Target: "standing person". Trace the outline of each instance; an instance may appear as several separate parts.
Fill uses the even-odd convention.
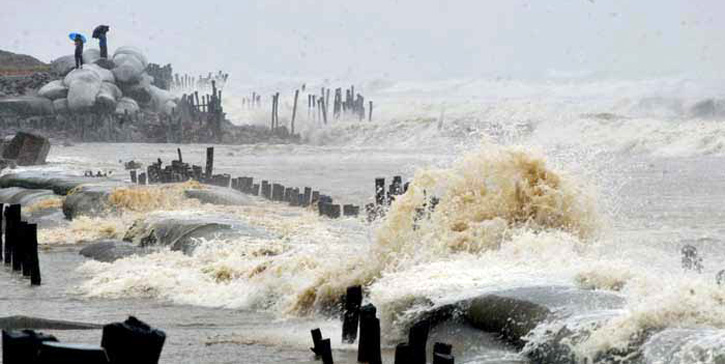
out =
[[[107,49],[107,38],[106,34],[110,29],[110,27],[106,25],[100,25],[94,29],[92,37],[99,39],[100,53],[100,57],[106,59],[108,58]]]
[[[76,69],[82,68],[83,62],[83,40],[80,34],[76,34],[74,39],[75,47],[75,57]]]

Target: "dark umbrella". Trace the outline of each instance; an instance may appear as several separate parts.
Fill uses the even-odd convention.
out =
[[[92,37],[94,38],[98,38],[101,36],[100,35],[104,34],[110,30],[109,26],[105,25],[99,25],[93,30]]]

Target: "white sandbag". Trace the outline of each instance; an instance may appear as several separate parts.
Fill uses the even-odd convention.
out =
[[[101,85],[101,90],[102,92],[106,92],[113,96],[114,99],[117,100],[121,99],[123,96],[122,91],[115,84],[107,82],[103,82]]]
[[[64,77],[63,83],[66,87],[70,87],[71,83],[75,81],[90,82],[96,82],[100,83],[101,81],[100,75],[94,70],[89,69],[80,69],[74,70]]]
[[[113,58],[116,66],[112,71],[117,81],[125,83],[135,83],[139,81],[141,76],[145,69],[142,63],[135,57],[128,55],[122,54]]]
[[[175,110],[177,108],[177,104],[176,101],[172,100],[168,100],[159,111],[160,112],[167,115],[171,115]]]
[[[116,111],[117,101],[121,96],[121,92],[116,85],[106,82],[102,82],[100,89],[96,97],[96,101],[94,106],[94,110],[103,113],[110,113]]]
[[[116,67],[115,62],[111,59],[105,58],[101,58],[93,62],[95,63],[93,64],[97,65],[102,68],[110,71],[112,70]]]
[[[123,96],[134,99],[138,103],[142,105],[146,105],[152,102],[153,98],[150,90],[150,86],[142,84],[133,84],[135,85],[126,86],[122,85]]]
[[[84,69],[88,69],[93,71],[97,73],[101,79],[102,82],[106,82],[115,83],[115,78],[113,74],[110,70],[105,69],[95,64],[88,64],[83,66]]]
[[[68,102],[67,98],[61,98],[53,101],[53,108],[56,114],[65,114],[69,113]]]
[[[132,99],[127,97],[123,97],[118,101],[115,112],[117,114],[124,114],[127,110],[129,114],[137,113],[140,109],[136,101]]]
[[[95,103],[98,94],[101,87],[101,80],[99,76],[95,71],[87,69],[81,69],[73,71],[65,77],[64,82],[69,87],[68,98],[68,104],[70,112],[82,112],[92,108]]]
[[[68,93],[68,87],[64,86],[62,80],[54,80],[45,85],[38,91],[38,95],[49,99],[54,100],[62,98],[66,98]]]
[[[101,58],[100,55],[100,50],[95,48],[89,48],[84,51],[82,56],[84,64],[91,64]]]
[[[61,77],[65,76],[75,68],[75,59],[73,55],[67,55],[54,60],[51,63],[51,71],[56,74],[60,75]]]
[[[137,48],[130,46],[123,46],[116,49],[113,56],[115,61],[116,56],[123,55],[130,55],[136,58],[141,63],[145,69],[148,65],[148,61],[144,54]]]
[[[167,102],[171,101],[173,102],[175,98],[170,92],[159,88],[155,86],[151,85],[149,88],[152,98],[152,107],[158,112],[162,112],[168,114],[172,113],[170,108],[168,108],[168,112],[164,112],[167,108]]]

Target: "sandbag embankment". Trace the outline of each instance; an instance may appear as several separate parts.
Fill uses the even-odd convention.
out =
[[[197,215],[182,215],[178,213],[161,213],[151,214],[134,222],[124,236],[123,240],[140,247],[161,246],[168,246],[172,250],[182,251],[187,254],[191,254],[198,244],[198,239],[207,238],[231,239],[243,236],[257,238],[271,238],[271,233],[238,220],[234,220],[224,216],[212,215],[201,216]]]
[[[136,255],[136,256],[148,254],[153,251],[151,249],[136,246],[128,242],[116,240],[103,240],[91,243],[85,246],[79,253],[81,255],[88,258],[103,262],[112,262],[127,257]]]
[[[81,69],[76,69],[73,56],[64,56],[54,61],[51,66],[56,73],[64,77],[62,81],[54,81],[47,84],[39,91],[40,98],[51,102],[42,109],[36,106],[30,107],[28,100],[21,104],[16,103],[4,107],[9,110],[22,109],[25,114],[32,115],[45,114],[54,112],[59,114],[96,112],[97,113],[135,113],[141,109],[164,114],[171,114],[177,105],[177,99],[169,92],[152,85],[154,80],[147,72],[148,60],[140,50],[133,47],[124,46],[117,49],[110,59],[101,58],[98,49],[88,49],[83,53],[84,63]],[[0,103],[0,112],[4,108]],[[54,102],[63,99],[67,101]]]
[[[102,179],[97,178],[93,180],[84,177],[64,175],[58,175],[57,173],[45,172],[27,172],[8,174],[0,177],[0,188],[17,187],[28,189],[41,189],[52,190],[55,194],[62,195],[66,195],[75,188],[83,184],[90,183],[103,183]]]

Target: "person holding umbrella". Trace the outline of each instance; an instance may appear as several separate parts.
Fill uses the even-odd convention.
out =
[[[110,27],[106,25],[100,25],[95,28],[91,37],[99,39],[100,53],[100,57],[106,59],[108,58],[107,49],[107,41],[106,34],[110,29]]]
[[[76,69],[82,68],[83,62],[83,45],[86,40],[82,34],[78,33],[71,33],[69,36],[72,41],[73,39],[75,46],[75,57]]]

